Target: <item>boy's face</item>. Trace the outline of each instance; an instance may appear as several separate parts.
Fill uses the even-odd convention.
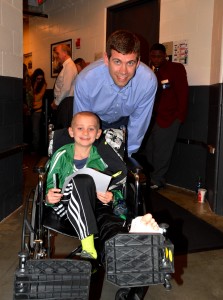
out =
[[[122,87],[126,86],[130,80],[134,77],[135,73],[140,61],[137,58],[137,54],[135,53],[126,54],[126,55],[120,53],[114,50],[111,50],[111,55],[110,60],[108,57],[106,53],[105,53],[104,57],[104,61],[107,66],[108,66],[110,75],[117,86]]]
[[[69,127],[69,132],[70,136],[74,138],[75,142],[76,145],[80,145],[86,147],[91,146],[94,142],[94,141],[100,137],[102,131],[99,128],[97,120],[94,116],[78,115],[77,115],[72,123],[72,127]]]

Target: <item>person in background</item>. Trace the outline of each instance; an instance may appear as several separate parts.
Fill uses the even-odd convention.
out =
[[[83,58],[78,58],[74,60],[74,62],[77,68],[78,74],[88,65],[90,64],[88,62],[87,64]]]
[[[31,139],[32,135],[31,128],[31,112],[33,100],[33,90],[31,82],[31,78],[30,78],[26,64],[23,64],[23,141],[29,144],[30,146],[32,142]]]
[[[51,105],[52,109],[56,111],[56,116],[55,129],[68,128],[71,122],[73,114],[73,97],[74,93],[73,88],[74,81],[77,74],[77,69],[74,62],[71,58],[71,51],[70,47],[65,44],[60,44],[55,48],[55,53],[57,57],[58,62],[62,67],[60,72],[55,82],[54,91],[54,100]]]
[[[47,85],[44,74],[43,70],[39,68],[37,68],[33,73],[31,77],[31,82],[33,90],[33,96],[32,111],[31,109],[32,115],[32,151],[35,152],[39,152],[40,148],[40,126],[42,114],[43,100]]]
[[[151,189],[157,189],[165,187],[165,176],[168,170],[173,150],[179,129],[181,124],[185,121],[188,108],[188,84],[186,71],[184,67],[181,63],[177,63],[171,62],[166,59],[167,56],[165,47],[163,44],[155,43],[150,50],[150,55],[151,67],[154,71],[157,77],[158,85],[153,113],[153,121],[151,125],[151,130],[147,140],[144,152],[146,156],[148,163],[152,166],[152,170],[150,174],[151,180]]]
[[[149,125],[153,107],[157,85],[156,77],[150,68],[140,61],[140,40],[132,33],[125,30],[118,30],[109,37],[106,47],[106,53],[104,53],[104,58],[92,63],[81,71],[75,82],[74,91],[74,113],[81,111],[91,111],[97,114],[102,121],[102,129],[113,128],[118,128],[122,125],[127,125],[128,143],[127,151],[129,156],[138,150]]]

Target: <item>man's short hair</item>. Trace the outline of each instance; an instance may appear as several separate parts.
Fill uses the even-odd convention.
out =
[[[157,43],[153,44],[154,45],[150,48],[150,52],[154,50],[157,51],[163,51],[161,52],[166,53],[166,49],[164,45],[159,43]]]
[[[129,31],[125,30],[118,30],[114,32],[113,32],[109,37],[106,44],[106,52],[109,59],[110,59],[111,55],[111,51],[114,50],[124,55],[127,54],[136,53],[137,55],[137,59],[141,58],[140,57],[140,41],[136,35]]]
[[[68,45],[64,44],[60,44],[61,46],[62,51],[66,52],[68,56],[72,57],[70,56],[72,56],[71,49]]]
[[[74,60],[74,63],[80,65],[82,69],[83,68],[86,66],[86,63],[84,59],[82,58],[78,58]]]

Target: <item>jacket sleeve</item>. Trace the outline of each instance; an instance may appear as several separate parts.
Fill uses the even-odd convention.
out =
[[[50,163],[50,165],[47,177],[46,184],[46,195],[48,192],[48,190],[54,187],[53,180],[53,174],[58,174],[59,184],[58,188],[60,188],[61,189],[63,185],[63,169],[62,167],[63,163],[63,156],[61,155],[61,151],[57,151],[52,157]]]

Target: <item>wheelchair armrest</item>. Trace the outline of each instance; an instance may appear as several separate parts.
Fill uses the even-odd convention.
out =
[[[139,163],[137,160],[132,157],[127,157],[126,160],[126,165],[128,170],[134,173],[138,174],[142,172],[143,168]]]
[[[48,157],[44,157],[42,158],[41,158],[39,162],[38,161],[37,165],[34,166],[33,171],[36,173],[41,174],[45,174],[49,164],[49,159]]]

